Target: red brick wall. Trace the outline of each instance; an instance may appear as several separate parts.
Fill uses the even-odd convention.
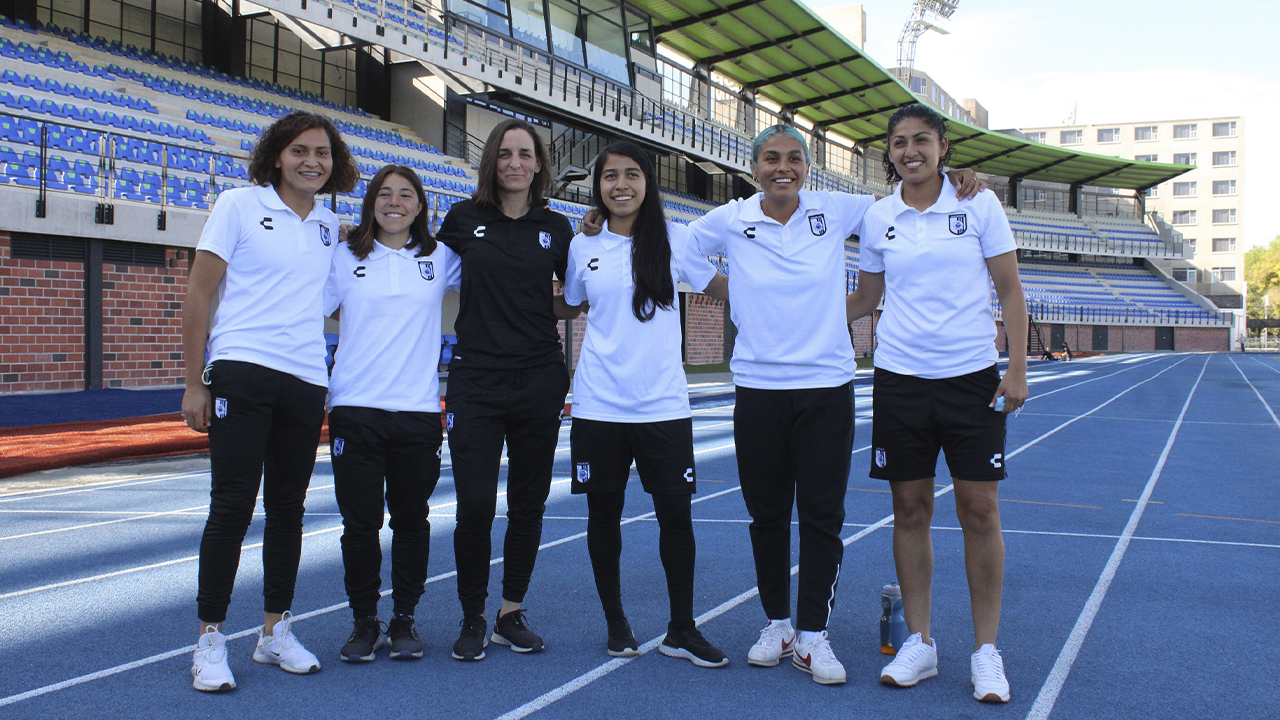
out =
[[[84,384],[84,276],[82,263],[33,260],[15,260],[10,257],[10,241],[8,233],[0,232],[0,393],[81,389]]]
[[[702,294],[687,293],[684,346],[686,362],[692,365],[712,364],[728,361],[724,356],[724,303]]]
[[[181,308],[186,291],[188,251],[166,248],[166,267],[132,266],[103,264],[103,382],[105,387],[141,387],[183,383]]]
[[[1197,327],[1175,327],[1174,332],[1175,349],[1179,351],[1229,351],[1230,337],[1230,332],[1228,328]]]
[[[854,322],[851,333],[856,356],[861,357],[868,357],[874,354],[875,342],[874,332],[875,322],[870,315]]]

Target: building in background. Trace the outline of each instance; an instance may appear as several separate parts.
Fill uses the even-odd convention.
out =
[[[1186,259],[1161,261],[1160,268],[1225,310],[1243,308],[1244,282],[1244,223],[1247,217],[1243,205],[1245,161],[1243,149],[1245,125],[1242,117],[1211,118],[1019,128],[1020,134],[1028,140],[1097,154],[1146,161],[1190,165],[1196,168],[1147,192],[1146,211],[1154,212],[1182,234],[1189,248]]]

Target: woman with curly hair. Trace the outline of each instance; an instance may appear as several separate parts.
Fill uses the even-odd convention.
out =
[[[292,634],[290,610],[300,557],[304,506],[323,420],[327,381],[321,298],[338,240],[338,219],[315,195],[351,189],[360,174],[345,143],[328,118],[298,111],[280,118],[263,132],[249,165],[253,186],[228,190],[217,199],[194,254],[183,313],[183,339],[187,378],[181,413],[191,430],[210,434],[211,502],[200,548],[198,604],[199,638],[192,668],[195,689],[214,692],[235,689],[221,629],[227,613],[242,547],[261,483],[266,517],[263,541],[264,624],[252,659],[298,674],[318,672],[321,664]],[[215,292],[220,302],[210,317]]]

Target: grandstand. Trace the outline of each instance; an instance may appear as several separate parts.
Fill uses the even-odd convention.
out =
[[[0,351],[0,392],[181,383],[180,314],[187,265],[208,209],[225,189],[248,184],[247,161],[260,128],[293,108],[322,112],[335,119],[358,158],[363,179],[354,192],[328,198],[343,219],[357,220],[365,180],[387,161],[413,166],[425,184],[434,221],[474,189],[479,141],[502,116],[525,116],[544,129],[558,173],[586,163],[608,139],[626,136],[654,152],[669,218],[687,224],[724,201],[755,192],[748,175],[751,139],[760,127],[792,121],[811,139],[810,188],[887,194],[877,157],[889,114],[915,99],[908,88],[793,0],[674,6],[649,0],[581,6],[567,0],[546,0],[523,9],[501,2],[398,3],[391,0],[266,0],[233,4],[203,0],[201,13],[187,14],[179,43],[158,19],[147,32],[102,20],[111,0],[89,0],[72,11],[44,0],[11,0],[0,28],[0,330],[14,341]],[[1231,336],[1230,320],[1149,262],[1183,255],[1182,239],[1145,213],[1141,191],[1187,169],[1090,155],[1028,142],[957,122],[953,163],[986,173],[1004,200],[1023,258],[1023,279],[1035,317],[1078,350],[1227,349]],[[686,326],[724,328],[686,337],[687,356],[701,363],[725,360],[732,332],[721,304],[685,301]],[[584,185],[565,178],[551,207],[575,219],[586,211]],[[845,243],[850,290],[856,279],[857,239]],[[853,332],[860,352],[873,349],[867,321]],[[1107,196],[1104,204],[1083,201],[1090,191]],[[577,340],[582,326],[565,330]]]

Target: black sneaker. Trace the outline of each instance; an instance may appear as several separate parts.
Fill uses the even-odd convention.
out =
[[[398,660],[417,659],[423,657],[423,644],[416,630],[415,619],[410,615],[395,615],[389,624],[387,633],[391,647],[390,658]]]
[[[354,629],[349,638],[340,651],[340,659],[347,662],[354,663],[369,662],[375,660],[375,651],[384,644],[381,623],[376,616],[368,616],[354,619]]]
[[[658,648],[662,654],[672,657],[688,659],[697,666],[711,668],[727,666],[729,658],[721,651],[709,643],[697,629],[679,630],[669,626],[668,633]]]
[[[615,621],[610,621],[608,625],[608,655],[615,657],[635,657],[640,655],[637,642],[627,619],[625,617]]]
[[[453,647],[452,655],[454,659],[465,661],[478,661],[485,657],[484,649],[488,643],[486,635],[487,623],[483,615],[464,616],[460,624],[462,629],[458,638]]]
[[[524,616],[525,610],[519,609],[499,616],[495,623],[495,629],[491,637],[491,641],[504,645],[510,646],[512,650],[522,653],[537,652],[543,650],[544,646],[543,640],[527,626]]]

